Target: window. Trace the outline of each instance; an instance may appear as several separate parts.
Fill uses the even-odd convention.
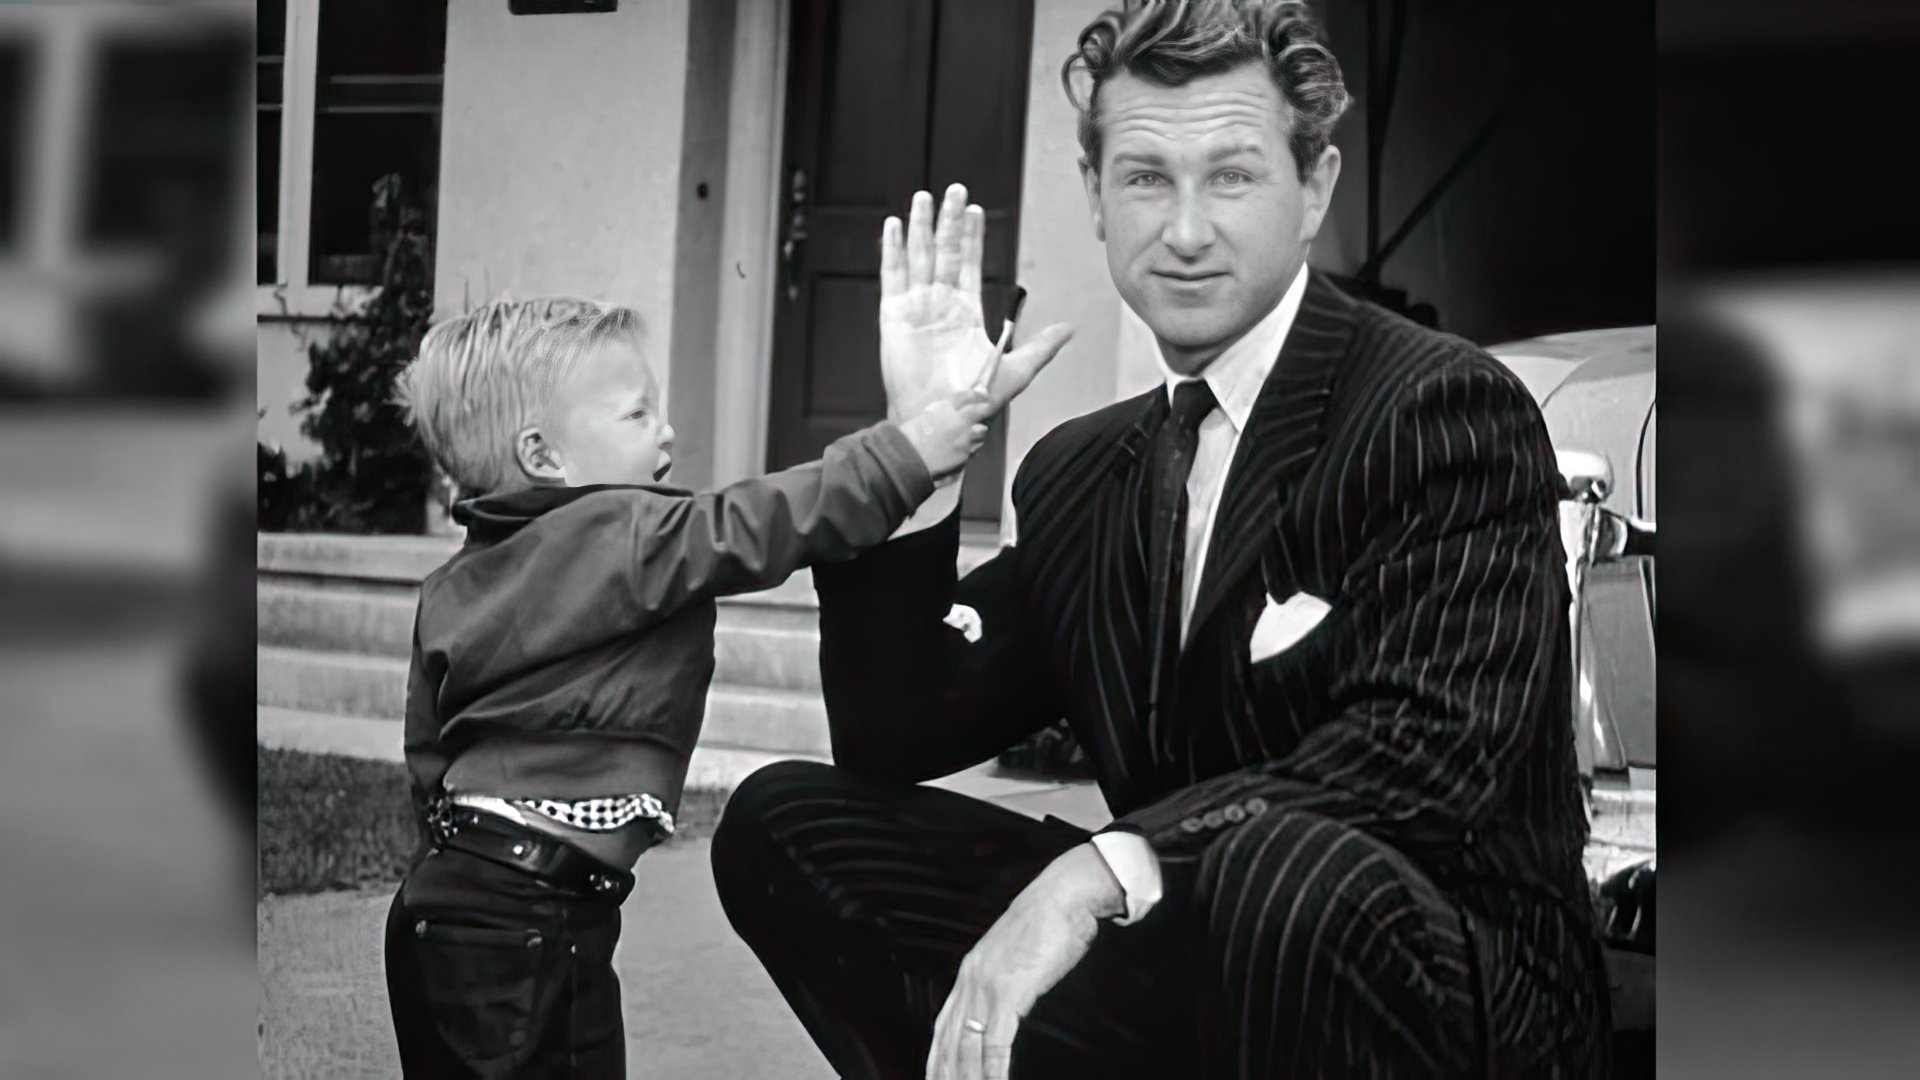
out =
[[[317,50],[308,272],[310,282],[322,284],[373,283],[379,260],[367,222],[374,183],[387,174],[400,174],[403,193],[422,208],[431,222],[438,177],[440,121],[446,28],[446,0],[400,3],[389,0],[320,0]]]
[[[257,282],[264,284],[276,281],[278,273],[282,104],[284,85],[286,23],[286,0],[262,0],[258,5],[256,48],[256,198],[258,235]]]
[[[24,161],[24,94],[27,75],[27,54],[24,46],[17,42],[0,42],[0,252],[14,248],[18,242],[21,212],[20,202]]]
[[[243,32],[184,34],[174,41],[126,40],[107,42],[100,52],[101,82],[93,136],[88,155],[89,192],[85,203],[83,233],[85,244],[95,248],[162,247],[175,259],[187,257],[197,272],[209,269],[200,260],[218,261],[231,253],[214,224],[223,220],[234,196],[232,148],[237,134],[236,98],[241,90],[249,44]]]

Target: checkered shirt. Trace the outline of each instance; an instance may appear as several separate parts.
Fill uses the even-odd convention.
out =
[[[578,829],[596,832],[614,831],[638,820],[651,820],[663,835],[671,835],[675,828],[673,817],[666,811],[658,798],[649,793],[568,801],[545,799],[514,799],[512,805],[523,810],[529,810]]]

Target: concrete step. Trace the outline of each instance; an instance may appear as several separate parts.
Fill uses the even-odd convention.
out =
[[[303,533],[262,533],[257,538],[257,564],[262,576],[318,577],[351,580],[415,584],[457,551],[462,541],[453,537],[373,536]],[[810,606],[814,603],[810,572],[803,568],[778,587],[753,595],[753,603]],[[999,545],[996,535],[964,535],[956,564],[962,574],[993,556]]]
[[[405,660],[409,657],[415,601],[405,595],[267,581],[258,586],[258,634],[261,645],[316,652],[345,653]],[[789,611],[776,607],[731,606],[722,614],[715,632],[716,681],[739,686],[814,691],[819,689],[817,621],[810,612]]]
[[[268,750],[290,750],[401,764],[404,760],[401,724],[393,720],[332,715],[261,705],[257,711],[257,743]],[[826,760],[824,756],[703,744],[697,746],[690,760],[686,787],[730,792],[746,776],[766,764],[798,757]]]
[[[263,645],[408,658],[418,591],[403,586],[361,587],[320,579],[292,584],[286,579],[261,580],[257,590],[258,636]]]
[[[460,547],[459,539],[444,537],[397,536],[359,536],[300,533],[261,533],[257,538],[258,569],[264,576],[273,574],[418,584],[423,577],[448,559]]]
[[[341,717],[395,723],[404,715],[407,663],[404,659],[359,654],[319,652],[275,646],[259,647],[258,705],[303,714]],[[825,706],[817,692],[715,684],[710,691],[701,742],[719,746],[788,754],[826,754],[829,748]]]
[[[817,693],[717,685],[711,689],[700,741],[703,745],[726,748],[754,750],[789,756],[826,756],[831,752],[825,704]]]
[[[818,660],[818,633],[811,629],[774,629],[722,622],[715,634],[716,684],[736,687],[799,691],[818,694],[821,684]]]
[[[258,648],[258,704],[342,716],[398,720],[404,713],[408,661],[403,657],[317,651],[265,645]]]
[[[403,763],[403,727],[399,719],[346,716],[264,705],[257,707],[257,742],[260,747],[272,750],[290,750],[394,763]]]
[[[257,593],[258,635],[262,646],[405,659],[409,656],[417,590],[399,585],[275,577],[260,582]],[[817,618],[816,609],[784,600],[766,601],[757,596],[722,604],[716,631],[717,682],[742,686],[813,691],[819,689]]]

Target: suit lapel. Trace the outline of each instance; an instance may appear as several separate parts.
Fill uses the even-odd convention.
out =
[[[1088,744],[1105,779],[1110,806],[1134,806],[1152,775],[1153,762],[1141,709],[1145,700],[1148,653],[1145,632],[1148,587],[1142,505],[1149,482],[1146,457],[1153,434],[1168,412],[1163,388],[1147,394],[1103,467],[1094,473],[1101,487],[1095,501],[1088,589],[1087,653],[1097,693],[1096,712],[1110,728],[1104,745]]]
[[[1255,403],[1233,458],[1217,515],[1188,633],[1189,647],[1196,640],[1205,623],[1258,558],[1270,534],[1272,524],[1323,441],[1322,429],[1334,375],[1352,336],[1354,303],[1317,272],[1310,272],[1302,302],[1274,368]]]

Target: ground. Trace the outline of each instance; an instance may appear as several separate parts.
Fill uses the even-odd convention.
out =
[[[625,926],[615,960],[621,979],[631,1073],[663,1080],[700,1077],[829,1077],[833,1076],[746,945],[735,936],[720,909],[708,867],[708,840],[697,840],[649,853],[638,868],[636,889],[624,906]],[[380,951],[391,889],[265,899],[260,906],[258,955],[262,982],[262,1058],[266,1076],[391,1077],[398,1073]]]
[[[750,950],[733,932],[719,906],[709,866],[709,842],[703,838],[648,852],[636,868],[636,888],[623,906],[623,932],[615,963],[621,977],[631,1075],[657,1080],[726,1077],[830,1078],[832,1074]],[[392,1077],[398,1072],[380,951],[391,889],[265,898],[258,912],[262,1066],[266,1077]],[[1048,813],[1093,826],[1105,821],[1098,796],[1089,785],[1034,784],[979,771],[957,777],[948,785],[1038,816]]]

